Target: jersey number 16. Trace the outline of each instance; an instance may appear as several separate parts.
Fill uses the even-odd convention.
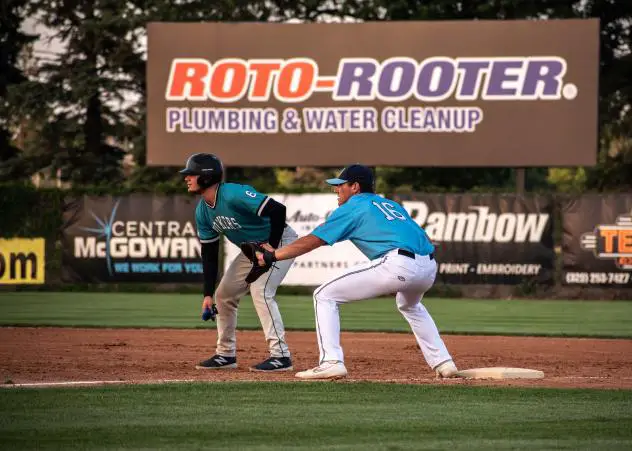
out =
[[[374,201],[371,203],[378,208],[385,216],[387,220],[392,221],[396,219],[405,221],[406,217],[401,213],[396,210],[393,204],[387,202],[383,202],[380,204]]]

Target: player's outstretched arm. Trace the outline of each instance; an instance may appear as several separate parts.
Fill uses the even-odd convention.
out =
[[[272,257],[273,261],[277,261],[291,259],[309,252],[327,243],[321,239],[311,234],[300,238],[290,244],[279,249],[273,252],[265,252],[269,254],[268,258]],[[263,253],[256,253],[261,266],[265,266],[265,258]]]

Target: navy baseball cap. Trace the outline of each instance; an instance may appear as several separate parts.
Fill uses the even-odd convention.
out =
[[[343,169],[337,178],[327,179],[326,182],[330,185],[337,186],[349,182],[357,182],[362,186],[371,187],[373,184],[373,172],[366,166],[357,164],[353,164]]]

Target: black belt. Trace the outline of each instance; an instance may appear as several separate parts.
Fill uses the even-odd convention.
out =
[[[415,259],[415,255],[414,253],[404,249],[398,249],[398,254],[401,255],[414,259]],[[433,260],[434,258],[434,253],[432,253],[428,255],[430,260]]]

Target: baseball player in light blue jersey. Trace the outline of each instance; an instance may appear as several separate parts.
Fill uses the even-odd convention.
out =
[[[281,245],[287,245],[297,239],[297,233],[286,224],[286,207],[266,195],[260,193],[252,186],[223,182],[223,165],[216,155],[201,153],[190,156],[183,171],[189,192],[202,194],[195,213],[197,232],[200,239],[204,278],[204,290],[203,311],[210,313],[204,319],[215,318],[211,312],[217,311],[217,327],[218,335],[215,355],[197,365],[197,369],[228,369],[237,367],[236,352],[236,337],[237,311],[240,298],[250,291],[269,348],[270,358],[250,368],[253,371],[267,372],[288,371],[293,369],[290,352],[286,342],[283,322],[275,298],[276,291],[292,264],[291,260],[277,264],[250,285],[245,280],[252,267],[251,261],[241,252],[225,271],[216,291],[215,286],[218,270],[219,239],[221,234],[237,246],[246,241],[254,241],[265,243],[266,249],[273,250]]]
[[[309,234],[273,252],[268,250],[257,254],[260,264],[292,259],[324,245],[332,245],[337,242],[349,240],[371,261],[354,267],[317,288],[314,293],[314,303],[317,337],[320,353],[319,365],[315,368],[297,373],[297,377],[304,379],[327,379],[345,377],[347,372],[340,340],[339,305],[389,294],[396,293],[397,307],[409,324],[421,349],[426,362],[435,370],[437,377],[456,377],[458,371],[443,341],[431,316],[421,302],[424,294],[434,283],[437,271],[433,245],[422,228],[414,222],[404,208],[396,202],[377,195],[373,191],[373,176],[370,169],[361,165],[353,165],[344,169],[337,178],[327,180],[337,193],[339,208],[333,211],[326,221]]]

